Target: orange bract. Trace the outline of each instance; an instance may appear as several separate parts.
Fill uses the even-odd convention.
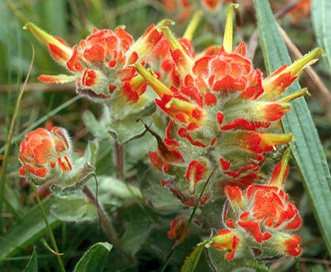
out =
[[[49,131],[43,128],[39,128],[25,135],[25,140],[20,145],[20,150],[19,159],[22,165],[19,171],[21,176],[27,176],[27,169],[33,180],[38,184],[44,183],[57,175],[60,175],[64,173],[68,173],[72,171],[72,165],[70,161],[71,149],[70,141],[66,131],[62,128],[54,127]]]
[[[299,213],[293,202],[288,202],[288,196],[283,190],[284,181],[288,172],[288,167],[287,162],[289,154],[288,151],[284,156],[281,162],[277,164],[268,183],[264,185],[252,184],[245,191],[236,186],[226,186],[225,191],[228,201],[223,211],[223,221],[228,230],[223,230],[222,236],[224,232],[229,233],[233,236],[242,237],[241,242],[250,247],[262,250],[269,250],[271,255],[279,253],[294,256],[300,255],[301,251],[300,243],[302,239],[288,232],[298,230],[302,223]],[[212,245],[221,250],[225,249],[213,243]],[[218,241],[220,233],[211,240]]]

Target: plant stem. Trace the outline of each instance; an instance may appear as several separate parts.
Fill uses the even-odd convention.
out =
[[[100,222],[102,227],[112,244],[116,247],[118,247],[119,243],[119,239],[114,227],[108,216],[102,207],[97,200],[95,196],[91,190],[86,186],[85,185],[82,191],[88,198],[96,207]]]
[[[117,170],[117,178],[122,179],[124,179],[124,152],[123,145],[119,144],[117,140],[115,138],[114,144],[115,158],[115,162]]]
[[[99,219],[102,227],[104,231],[108,237],[110,241],[123,257],[127,259],[130,264],[135,264],[135,262],[134,258],[120,249],[120,243],[118,235],[113,225],[108,216],[101,205],[100,204],[92,191],[86,186],[85,185],[82,191],[95,206],[96,206]]]
[[[46,213],[41,200],[39,196],[38,192],[35,185],[32,180],[33,179],[29,179],[32,181],[31,184],[32,187],[38,204],[42,212],[43,216],[47,229],[48,229],[52,245],[54,249],[57,254],[55,254],[57,258],[58,263],[60,268],[60,271],[64,272],[66,271],[61,257],[61,254],[59,254],[59,249],[58,249],[56,241],[51,228],[48,221]]]
[[[170,251],[167,257],[159,271],[162,272],[166,269],[167,266],[170,259],[180,243],[181,242],[178,242],[182,240],[192,221],[195,214],[197,208],[198,208],[200,201],[207,186],[212,176],[216,170],[217,169],[217,165],[212,171],[209,176],[206,182],[203,187],[201,192],[198,198],[194,207],[193,208],[188,221],[180,236],[176,241]]]

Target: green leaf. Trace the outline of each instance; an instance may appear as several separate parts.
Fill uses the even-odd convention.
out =
[[[113,133],[116,137],[117,140],[119,144],[122,144],[138,135],[142,134],[145,130],[144,126],[141,122],[137,122],[138,116],[136,117],[129,117],[122,120],[119,120],[115,119],[111,121],[107,127],[107,129]]]
[[[23,272],[38,272],[38,269],[37,256],[35,248],[30,259],[26,267]]]
[[[205,244],[208,242],[206,241],[203,242],[198,244],[191,253],[186,259],[181,269],[181,272],[191,272],[195,271],[196,268],[202,253],[205,247]]]
[[[111,137],[109,133],[107,133],[106,124],[110,122],[109,115],[110,114],[106,109],[104,112],[99,122],[95,117],[92,112],[87,110],[83,114],[83,121],[85,125],[90,131],[93,135],[95,137],[101,139],[110,139]]]
[[[148,224],[147,222],[136,222],[131,224],[130,224],[125,231],[125,232],[121,238],[120,245],[121,249],[122,249],[127,253],[133,256],[135,254],[138,252],[147,238],[149,233],[149,229]]]
[[[88,142],[88,146],[87,147],[84,154],[84,158],[89,164],[94,165],[96,164],[96,160],[98,151],[98,142],[96,138],[95,140],[91,141]]]
[[[12,256],[21,249],[33,243],[48,232],[39,206],[37,206],[32,209],[24,216],[3,235],[0,239],[0,262],[4,261],[4,259]],[[46,214],[50,225],[52,229],[58,226],[61,222],[53,216],[51,214],[49,210],[52,203],[53,197],[51,197],[44,201],[43,203]]]
[[[145,176],[141,184],[141,192],[145,200],[149,202],[151,206],[157,210],[163,212],[183,210],[184,206],[169,190],[161,185],[162,176],[155,171],[149,171]]]
[[[286,133],[292,132],[296,138],[296,142],[292,144],[292,151],[297,165],[302,176],[302,181],[312,206],[322,234],[330,253],[331,253],[331,215],[331,192],[330,190],[331,178],[323,148],[320,142],[318,134],[310,113],[304,98],[298,98],[291,104],[292,110],[282,118],[282,122],[283,128]],[[271,73],[282,65],[291,63],[285,44],[280,35],[273,15],[267,0],[259,0],[254,2],[256,9],[262,48],[268,72]],[[299,91],[300,87],[298,82],[294,82],[287,90],[287,94]]]
[[[331,4],[331,0],[313,0],[311,7],[312,21],[315,32],[319,46],[325,51],[327,58],[330,69],[331,67],[331,31],[330,24]]]
[[[51,207],[50,210],[53,215],[59,219],[63,221],[82,221],[93,220],[97,218],[97,210],[95,206],[91,202],[87,201],[85,195],[68,194],[70,195],[60,195],[55,198],[54,203]]]
[[[138,187],[133,185],[128,184],[124,182],[113,177],[103,176],[98,176],[98,193],[99,201],[105,205],[121,206],[128,202],[137,201],[142,201],[143,197]],[[95,184],[91,184],[90,188],[96,191]]]
[[[145,93],[142,95],[136,103],[128,104],[123,103],[123,97],[120,92],[115,93],[113,99],[111,103],[111,122],[108,123],[107,129],[117,136],[115,137],[119,143],[122,144],[127,141],[144,132],[146,127],[140,122],[136,121],[144,118],[145,123],[149,123],[145,119],[152,115],[155,111],[155,105],[154,100],[156,95],[148,88]]]
[[[112,249],[112,245],[106,242],[99,242],[90,247],[90,248],[79,261],[76,266],[74,270],[74,272],[98,272],[103,271],[104,268],[106,264],[109,254],[110,250]]]

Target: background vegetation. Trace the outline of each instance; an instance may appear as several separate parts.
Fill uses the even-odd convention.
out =
[[[92,133],[87,128],[82,117],[88,109],[98,116],[102,114],[99,106],[76,96],[74,84],[48,85],[37,82],[37,76],[41,74],[56,74],[65,72],[49,56],[47,48],[37,42],[30,33],[22,29],[29,20],[54,35],[61,37],[71,45],[86,37],[93,28],[113,28],[119,25],[125,25],[128,32],[136,38],[140,36],[150,24],[159,22],[163,18],[178,19],[178,14],[169,13],[160,1],[152,0],[87,0],[83,1],[77,0],[0,0],[0,147],[1,151],[0,238],[0,271],[21,271],[27,264],[36,248],[39,271],[57,271],[58,264],[54,255],[48,248],[50,243],[41,213],[29,184],[18,176],[19,163],[17,159],[18,144],[26,133],[39,126],[44,127],[49,120],[55,125],[64,127],[69,131],[77,151],[84,150],[88,141],[93,139]],[[189,237],[172,256],[167,267],[163,265],[174,244],[166,236],[175,213],[168,207],[177,203],[170,201],[166,203],[153,199],[146,188],[144,194],[153,200],[154,208],[146,203],[142,204],[135,199],[124,200],[112,191],[106,210],[113,217],[115,226],[124,237],[125,246],[138,260],[137,268],[141,271],[152,271],[163,267],[169,271],[177,271],[197,243],[201,242],[194,229]],[[299,260],[283,258],[274,263],[271,268],[278,271],[288,271],[292,267],[305,271],[324,271],[331,269],[330,252],[325,236],[329,232],[319,229],[322,224],[315,205],[310,198],[317,198],[303,182],[299,171],[293,163],[289,179],[287,191],[299,207],[304,224],[299,233],[303,240],[304,253]],[[311,14],[308,10],[289,11],[298,1],[281,1],[271,0],[270,3],[277,20],[287,35],[282,37],[287,43],[292,60],[298,58],[298,51],[304,53],[317,46],[322,46],[327,54],[331,47],[326,37],[329,30],[321,18],[330,11],[328,1],[313,1]],[[307,86],[312,96],[307,102],[323,146],[329,168],[331,163],[331,133],[330,64],[326,56],[322,56],[320,61],[313,67],[318,76],[305,72],[301,78],[301,86]],[[77,262],[91,245],[107,240],[96,221],[70,222],[60,221],[49,214],[50,200],[45,197],[44,206],[60,250],[67,271],[73,270]],[[237,14],[235,45],[240,41],[248,42],[248,56],[254,59],[254,64],[266,74],[273,68],[265,65],[258,35],[255,8],[252,1],[236,1],[241,4]],[[127,171],[132,173],[127,182],[140,186],[145,186],[142,177],[150,167],[144,154],[152,144],[148,138],[145,145],[132,143],[127,147],[126,160]],[[204,17],[193,39],[197,49],[213,43],[221,44],[225,20],[225,7],[213,18]],[[112,174],[115,170],[111,146],[105,142],[98,160],[97,174]],[[112,251],[106,263],[106,271],[136,271],[136,267],[122,263],[118,253]],[[22,99],[18,100],[33,58],[33,66]],[[187,25],[185,21],[175,25],[173,29],[180,37]],[[202,257],[197,267],[204,269],[207,265],[207,259]],[[15,113],[17,115],[11,135],[10,127]],[[221,207],[212,219],[217,223]],[[6,143],[12,137],[12,142],[7,150]],[[325,173],[319,173],[326,176],[326,181],[331,182]],[[19,102],[18,112],[14,111]],[[321,211],[328,210],[326,205]],[[206,204],[206,209],[212,208]]]

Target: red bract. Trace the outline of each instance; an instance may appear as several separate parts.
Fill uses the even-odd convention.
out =
[[[298,24],[303,18],[307,18],[309,15],[311,8],[311,0],[300,0],[293,9],[292,9],[288,12],[292,15],[294,24]]]
[[[241,245],[241,240],[239,235],[226,229],[224,229],[219,231],[217,235],[212,238],[212,242],[211,245],[217,249],[226,251],[225,257],[227,260],[231,260],[235,258],[239,247],[239,250]]]
[[[188,222],[188,218],[184,216],[183,216],[175,218],[172,222],[171,227],[168,233],[169,240],[170,239],[174,239],[179,240],[180,238],[180,242],[183,242],[185,239],[189,231],[189,229],[186,230],[185,233],[183,233]]]
[[[43,128],[39,128],[25,135],[25,140],[20,145],[20,153],[18,158],[22,164],[22,166],[19,171],[21,176],[26,176],[28,171],[34,181],[38,184],[44,183],[56,176],[67,175],[72,171],[72,165],[70,160],[71,150],[71,144],[67,132],[62,128],[54,127],[49,131]]]
[[[95,29],[87,38],[71,48],[64,42],[58,38],[54,38],[33,24],[28,24],[27,27],[40,39],[49,46],[50,53],[53,58],[68,69],[73,74],[72,76],[60,75],[56,76],[42,75],[38,78],[42,81],[48,83],[60,83],[72,81],[77,81],[77,92],[99,102],[113,100],[114,96],[126,98],[123,101],[136,103],[144,92],[146,88],[143,78],[137,74],[133,64],[143,62],[149,53],[162,37],[161,28],[169,22],[166,19],[157,26],[151,25],[142,36],[135,42],[131,35],[122,28],[117,28],[113,31],[104,29],[103,30]]]
[[[175,64],[170,53],[171,46],[167,38],[162,38],[152,51],[147,60],[151,66],[153,70],[158,72],[160,75],[160,79],[164,84],[176,87],[177,89],[183,82],[180,73]],[[194,56],[193,45],[189,39],[181,38],[177,40],[187,52],[188,55]]]
[[[266,250],[275,255],[275,251],[292,256],[298,256],[301,252],[300,243],[301,239],[295,235],[288,233],[298,229],[301,225],[302,221],[298,211],[293,202],[288,201],[288,195],[282,190],[288,170],[287,160],[288,162],[289,152],[287,151],[282,161],[277,164],[272,174],[268,184],[262,185],[254,184],[249,186],[245,191],[236,186],[225,186],[225,192],[228,200],[223,212],[223,218],[224,224],[230,231],[243,238],[243,242],[253,249],[256,248],[262,251]]]
[[[221,2],[220,0],[203,0],[201,1],[203,5],[204,5],[211,10],[215,10],[220,6]]]
[[[241,43],[233,52],[229,53],[224,51],[223,46],[215,55],[202,57],[196,61],[192,70],[196,80],[195,84],[199,86],[203,86],[203,83],[198,82],[201,80],[206,83],[205,89],[199,90],[204,93],[209,90],[213,92],[229,93],[234,92],[238,92],[241,98],[246,99],[255,99],[263,92],[262,81],[262,76],[260,71],[254,69],[250,60],[245,57],[246,49],[246,45]]]

